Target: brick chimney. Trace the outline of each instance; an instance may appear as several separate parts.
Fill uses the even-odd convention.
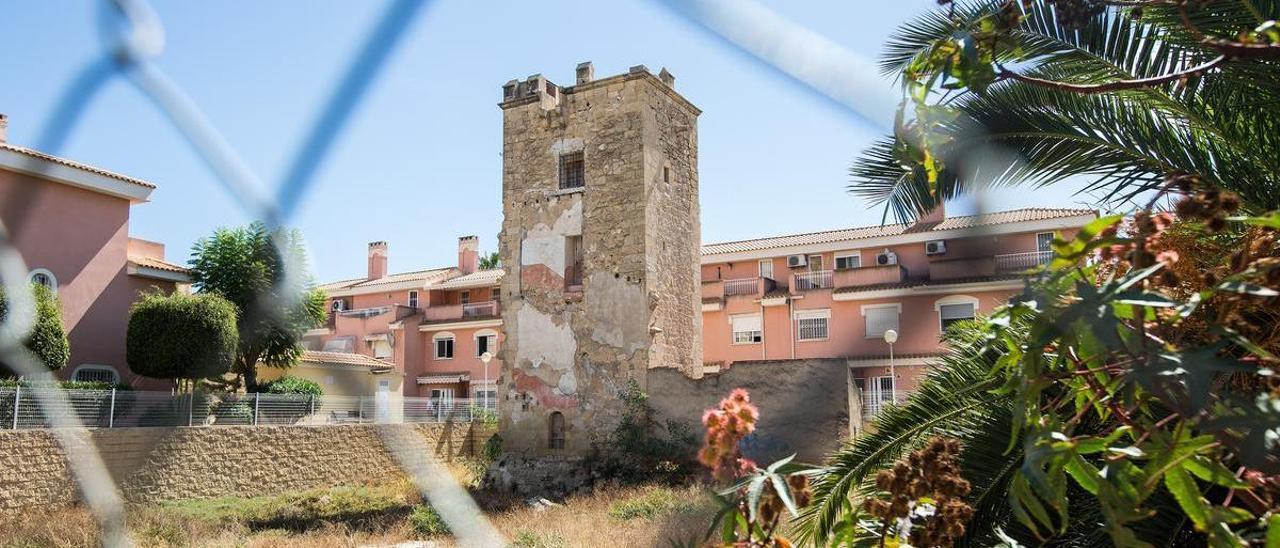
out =
[[[368,262],[367,279],[383,279],[387,275],[388,257],[388,244],[384,241],[376,241],[368,244]]]
[[[458,269],[464,274],[469,274],[475,272],[478,268],[479,255],[478,248],[478,236],[465,236],[458,239]]]
[[[0,143],[3,143],[7,142],[7,135],[8,117],[4,114],[0,112]]]

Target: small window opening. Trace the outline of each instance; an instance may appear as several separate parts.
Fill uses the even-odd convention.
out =
[[[559,189],[566,189],[581,188],[585,186],[584,167],[583,153],[580,151],[563,154],[559,157],[559,172],[560,178],[559,183]]]
[[[566,445],[564,417],[561,412],[557,411],[550,415],[548,423],[549,434],[548,439],[548,449],[563,449]]]

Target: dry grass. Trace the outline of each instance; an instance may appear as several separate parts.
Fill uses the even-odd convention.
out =
[[[340,488],[249,499],[225,499],[131,506],[128,513],[129,529],[140,547],[208,546],[264,548],[350,546],[386,546],[418,538],[408,517],[419,500],[411,485],[404,483],[392,485]],[[502,498],[480,498],[495,525],[513,545],[523,548],[563,548],[583,546],[666,546],[673,540],[681,544],[700,538],[715,510],[704,489],[696,486],[673,488],[651,486],[613,489],[568,499],[561,505],[539,510]],[[85,508],[44,512],[30,512],[0,520],[0,547],[98,547],[98,528]],[[448,537],[430,539],[448,547],[454,543]]]

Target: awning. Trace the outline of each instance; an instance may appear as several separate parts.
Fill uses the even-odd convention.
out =
[[[469,374],[463,373],[452,373],[448,374],[426,375],[417,377],[416,383],[420,385],[437,384],[454,384],[462,382],[468,382],[470,379]]]

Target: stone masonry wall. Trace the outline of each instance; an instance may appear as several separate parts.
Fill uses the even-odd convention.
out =
[[[653,370],[649,376],[649,402],[658,412],[662,420],[670,419],[687,423],[697,432],[701,432],[700,420],[704,411],[716,405],[735,388],[747,388],[752,402],[759,407],[761,417],[756,432],[742,444],[746,455],[763,464],[795,453],[799,461],[817,464],[849,436],[849,382],[847,361],[843,359],[800,360],[736,362],[727,370],[695,380],[672,370]]]
[[[489,426],[463,424],[218,427],[190,428],[132,428],[81,430],[75,434],[81,447],[93,444],[126,501],[139,502],[231,496],[245,497],[332,486],[374,484],[397,480],[404,477],[376,429],[390,427],[395,435],[416,435],[441,458],[476,454],[495,430]],[[37,507],[52,507],[70,505],[80,498],[64,453],[53,433],[47,430],[0,431],[0,513],[15,512]]]
[[[501,424],[506,449],[525,454],[583,454],[614,425],[622,412],[617,394],[631,378],[643,385],[650,367],[700,367],[694,275],[697,243],[696,175],[691,175],[696,109],[684,101],[679,150],[684,156],[671,160],[656,151],[659,103],[677,101],[673,91],[646,70],[627,74],[558,89],[537,75],[515,86],[521,93],[504,101],[503,190],[504,220],[499,249],[503,262],[512,270],[502,281],[503,318],[506,336],[501,352],[505,366],[498,393],[504,400]],[[583,153],[585,188],[559,190],[561,154]],[[571,240],[581,238],[581,285],[566,285],[567,268],[572,266]],[[554,450],[548,446],[550,418],[558,412],[564,421],[565,446]],[[667,162],[682,170],[675,183],[649,184]],[[665,216],[668,230],[660,241],[652,229],[654,211]],[[690,191],[673,207],[651,205]],[[684,267],[669,268],[662,262],[688,262]],[[681,210],[688,219],[675,219]]]

